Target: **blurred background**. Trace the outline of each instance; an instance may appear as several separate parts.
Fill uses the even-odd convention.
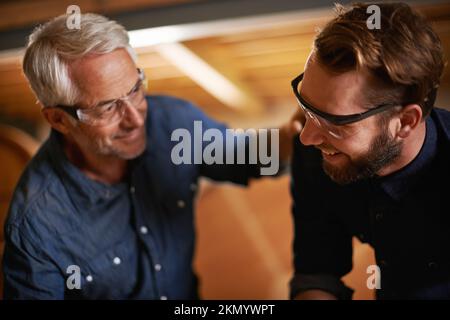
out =
[[[192,101],[207,114],[236,128],[274,127],[284,123],[298,107],[290,87],[290,80],[301,72],[318,28],[333,16],[333,1],[301,0],[72,0],[0,0],[0,258],[3,250],[3,223],[14,187],[25,165],[48,135],[49,129],[21,70],[21,62],[26,39],[34,27],[51,18],[65,13],[69,5],[78,5],[82,13],[93,12],[103,14],[123,24],[130,32],[131,43],[138,53],[140,67],[144,68],[149,81],[148,94],[169,94]],[[200,276],[202,297],[208,299],[288,299],[288,283],[292,273],[292,223],[290,209],[289,176],[274,179],[269,178],[253,182],[248,189],[226,184],[216,184],[206,181],[202,182],[198,199],[196,221],[198,241],[194,266]],[[450,1],[407,1],[427,16],[432,22],[444,45],[447,59],[450,54]],[[366,245],[362,245],[355,240],[354,269],[344,280],[356,290],[354,299],[373,299],[373,292],[366,287],[366,266],[374,264],[373,251]],[[450,74],[447,65],[436,106],[450,108]],[[339,1],[344,5],[350,1]]]

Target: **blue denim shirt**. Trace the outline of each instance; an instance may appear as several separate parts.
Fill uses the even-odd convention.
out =
[[[203,129],[216,128],[224,133],[226,127],[208,118],[190,103],[172,97],[155,96],[147,97],[148,113],[146,125],[147,139],[147,150],[132,162],[128,181],[114,185],[108,185],[91,180],[69,162],[62,151],[59,134],[54,130],[29,164],[18,183],[10,208],[5,228],[6,241],[3,264],[4,278],[4,298],[12,299],[197,299],[197,282],[192,266],[195,239],[194,226],[194,200],[199,176],[205,176],[215,180],[226,180],[245,185],[249,178],[259,176],[258,165],[183,164],[175,165],[171,160],[171,149],[178,141],[171,142],[171,134],[174,129],[185,128],[193,134],[194,120],[202,120]],[[74,273],[70,266],[79,267],[81,288],[68,289],[67,282]]]
[[[299,141],[295,142],[292,166],[292,180],[293,212],[295,232],[294,247],[295,274],[291,282],[291,297],[307,289],[323,289],[342,299],[351,298],[352,290],[344,285],[340,278],[352,270],[352,237],[357,237],[361,242],[370,244],[375,250],[376,262],[380,270],[381,288],[376,290],[377,299],[450,299],[450,217],[448,207],[449,192],[447,187],[450,176],[450,112],[436,107],[426,119],[426,135],[424,143],[417,157],[401,170],[384,177],[376,177],[341,186],[333,182],[323,171],[320,150],[302,145]]]

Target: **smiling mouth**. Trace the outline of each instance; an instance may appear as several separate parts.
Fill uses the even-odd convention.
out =
[[[335,154],[340,154],[340,152],[336,151],[329,151],[321,150],[323,154],[330,156],[337,155]]]
[[[127,133],[127,134],[116,136],[116,139],[128,139],[137,137],[139,133],[139,128],[133,130],[132,131]]]
[[[342,154],[342,152],[335,150],[337,149],[332,148],[320,147],[315,147],[320,150],[322,154],[322,157],[326,160],[332,160],[337,159],[338,156]]]

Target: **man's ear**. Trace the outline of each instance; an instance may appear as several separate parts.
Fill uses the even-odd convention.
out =
[[[398,130],[397,135],[401,138],[405,138],[409,136],[412,131],[416,129],[422,120],[422,110],[420,106],[416,104],[411,104],[404,107],[401,111],[399,115],[400,125],[399,132]]]
[[[64,111],[57,108],[51,107],[46,107],[41,109],[41,111],[43,115],[53,129],[54,129],[65,135],[68,134],[71,125],[69,119],[67,119],[67,116]]]

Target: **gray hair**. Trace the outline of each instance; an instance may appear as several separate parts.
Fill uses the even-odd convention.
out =
[[[88,13],[81,14],[80,29],[69,29],[66,24],[69,15],[61,15],[38,27],[30,35],[28,44],[23,61],[23,70],[37,98],[44,107],[60,105],[73,105],[79,102],[80,92],[71,77],[69,66],[71,61],[78,60],[89,54],[105,54],[120,48],[126,49],[135,62],[137,58],[135,52],[130,46],[127,32],[123,26],[100,15]]]

